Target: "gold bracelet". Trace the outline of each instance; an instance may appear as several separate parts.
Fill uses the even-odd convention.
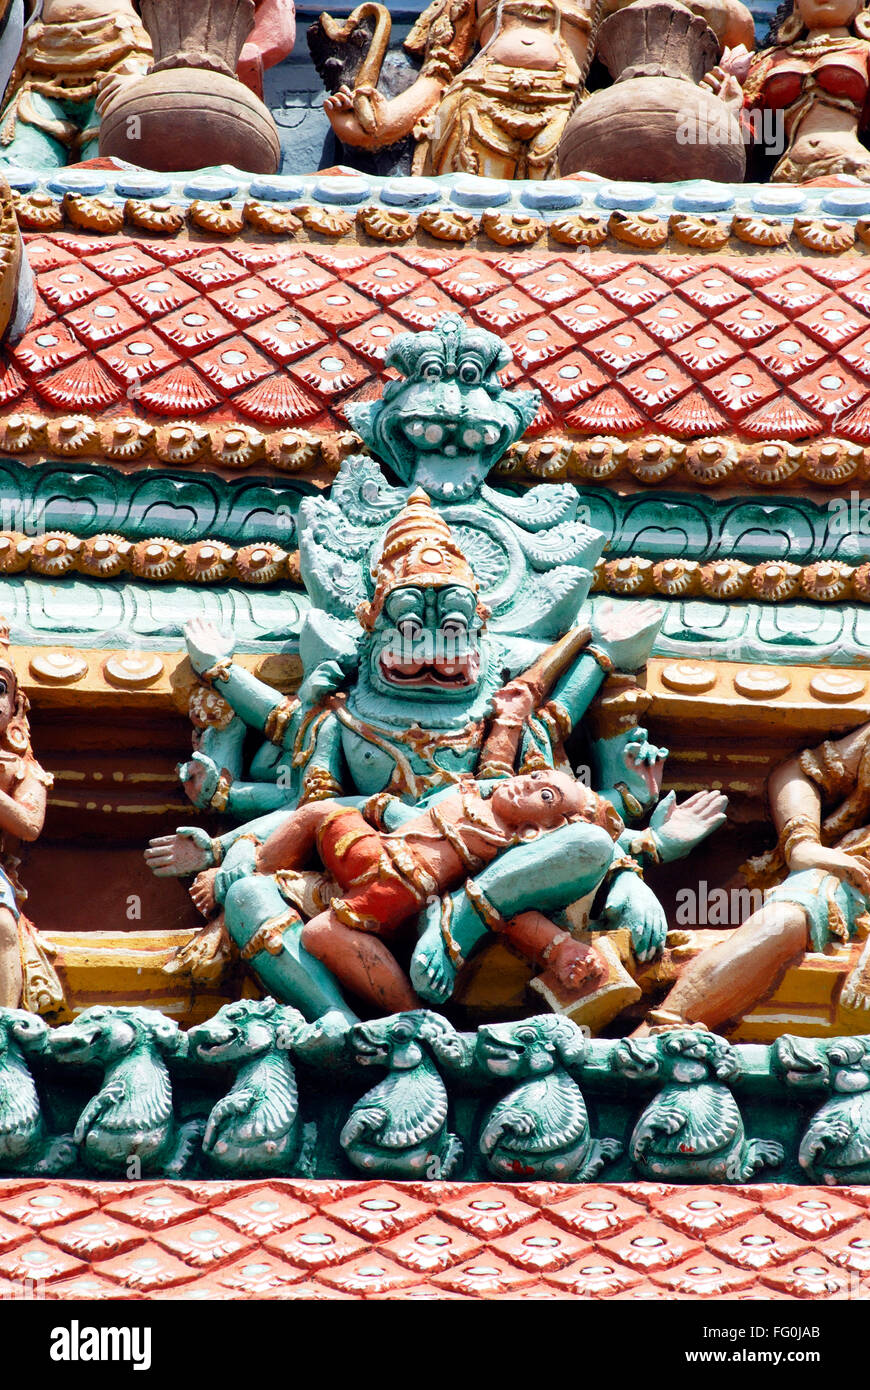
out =
[[[271,710],[265,721],[264,730],[265,737],[275,745],[282,747],[288,727],[301,702],[296,696],[288,696]]]
[[[778,842],[787,865],[789,864],[792,851],[799,843],[806,842],[820,843],[820,829],[814,818],[804,814],[799,814],[786,821],[781,830]]]
[[[225,682],[229,680],[230,673],[230,669],[233,663],[233,657],[221,659],[202,674],[201,679],[208,682],[213,682],[219,680]]]
[[[215,792],[209,804],[211,809],[220,812],[225,811],[233,781],[232,776],[227,769],[223,769],[220,774]]]
[[[615,670],[614,663],[607,653],[600,648],[590,643],[584,648],[584,654],[591,655],[607,676]]]
[[[225,852],[224,847],[220,839],[214,837],[210,843],[210,849],[212,857],[212,866],[217,867],[222,863]]]
[[[341,785],[329,772],[327,768],[315,767],[308,772],[303,779],[301,795],[299,805],[340,797],[344,793]]]

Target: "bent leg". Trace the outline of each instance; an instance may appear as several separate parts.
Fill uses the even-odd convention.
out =
[[[23,976],[17,919],[8,907],[0,906],[0,1007],[11,1008],[19,1008],[21,999],[23,984]]]
[[[375,936],[346,926],[329,908],[303,926],[301,939],[304,947],[326,965],[354,994],[367,999],[388,1013],[407,1011],[420,1007],[420,1002],[409,981],[386,945]]]
[[[701,953],[689,966],[662,1005],[662,1009],[687,1021],[703,1023],[712,1028],[733,1018],[739,1018],[774,989],[785,968],[807,948],[807,913],[801,906],[776,901],[764,906],[724,940]]]
[[[272,937],[271,943],[249,955],[249,963],[267,990],[280,1000],[299,1008],[309,1020],[315,1020],[330,1011],[337,1011],[351,1022],[358,1020],[344,1001],[335,978],[321,962],[303,948],[301,941],[302,921],[282,896],[272,878],[251,875],[232,884],[225,898],[225,915],[228,932],[244,954],[257,933],[274,923],[274,933],[263,933]],[[278,940],[280,944],[273,955],[274,945]]]

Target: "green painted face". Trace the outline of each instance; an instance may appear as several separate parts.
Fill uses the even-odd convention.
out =
[[[346,406],[346,416],[375,454],[389,465],[403,482],[422,487],[434,500],[460,502],[476,494],[487,474],[534,419],[541,398],[536,391],[508,391],[496,376],[512,360],[512,353],[495,335],[465,323],[456,315],[445,315],[433,331],[398,335],[384,362],[400,371],[405,381],[389,383],[381,400]]]
[[[370,680],[373,688],[391,696],[405,692],[419,698],[466,700],[478,687],[481,664],[480,639],[482,626],[477,610],[476,595],[466,587],[457,585],[423,588],[408,585],[393,590],[386,600],[371,636],[369,647]]]

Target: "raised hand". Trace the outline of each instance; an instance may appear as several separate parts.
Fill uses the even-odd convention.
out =
[[[233,638],[223,634],[211,620],[198,617],[190,620],[183,626],[190,662],[197,674],[201,675],[220,662],[229,660],[233,654]]]
[[[838,849],[826,847],[811,841],[801,841],[791,850],[789,866],[792,873],[808,869],[820,869],[850,883],[870,901],[870,859]]]
[[[150,841],[144,856],[149,869],[158,877],[183,877],[211,867],[213,863],[213,854],[211,838],[205,831],[195,827],[180,827],[173,835],[157,837]]]
[[[664,611],[658,603],[650,600],[623,604],[618,606],[608,599],[593,612],[591,627],[593,643],[604,651],[618,670],[629,672],[635,671],[644,665],[648,659],[664,616]]]
[[[678,805],[674,793],[670,793],[657,806],[650,819],[650,828],[655,831],[663,856],[667,861],[685,856],[724,822],[726,818],[727,797],[719,791],[705,790],[694,794]]]

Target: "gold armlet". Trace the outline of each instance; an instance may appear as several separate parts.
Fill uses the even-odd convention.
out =
[[[661,863],[661,855],[656,844],[654,834],[651,828],[647,828],[632,839],[632,850],[634,854],[647,854],[653,863]]]
[[[491,932],[502,933],[506,931],[508,923],[501,913],[490,901],[473,879],[467,879],[463,890],[477,913]]]
[[[584,654],[591,655],[605,674],[608,675],[614,671],[614,663],[610,657],[600,648],[590,643],[584,648]]]
[[[820,830],[818,825],[811,817],[804,815],[798,815],[787,820],[781,830],[778,843],[787,866],[789,864],[792,851],[799,843],[806,842],[820,843]]]
[[[272,709],[266,719],[264,726],[264,732],[267,739],[277,746],[283,746],[288,727],[295,713],[300,707],[300,700],[294,696],[288,696]]]
[[[627,855],[621,855],[612,862],[605,876],[604,882],[609,883],[619,872],[626,871],[634,873],[642,879],[643,877],[643,870],[641,865],[634,859]]]
[[[223,769],[220,774],[217,786],[209,804],[211,809],[220,812],[225,811],[233,781],[232,776],[227,769]]]
[[[302,787],[302,794],[299,804],[301,805],[341,796],[343,793],[341,785],[326,768],[315,767],[304,776]]]
[[[200,676],[202,680],[212,683],[219,680],[225,682],[229,680],[230,670],[233,663],[233,658],[229,657],[219,661]]]
[[[217,867],[222,863],[225,853],[224,847],[220,839],[214,837],[210,844],[210,850],[212,857],[212,866]]]

